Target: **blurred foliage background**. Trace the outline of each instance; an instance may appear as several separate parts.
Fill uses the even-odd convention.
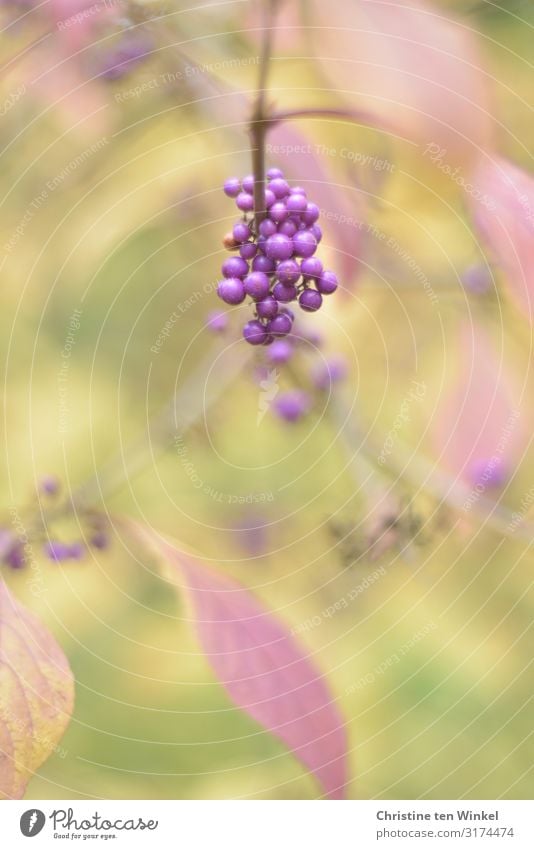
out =
[[[112,493],[95,491],[97,505],[113,518],[128,514],[168,533],[256,591],[299,636],[325,671],[348,723],[354,798],[527,798],[532,792],[530,626],[532,615],[530,542],[519,536],[509,539],[473,515],[460,518],[431,493],[411,451],[435,461],[428,425],[458,365],[455,338],[461,318],[480,321],[505,350],[519,377],[532,388],[530,328],[501,291],[476,298],[461,285],[462,273],[482,257],[455,186],[403,141],[357,125],[317,118],[298,123],[299,132],[314,145],[361,152],[360,162],[320,156],[344,202],[360,216],[362,194],[374,196],[364,209],[368,227],[357,280],[342,281],[349,294],[332,300],[308,325],[324,334],[327,347],[344,352],[352,368],[341,393],[373,445],[382,444],[415,377],[428,388],[401,433],[407,456],[399,455],[383,481],[395,506],[409,499],[425,530],[416,545],[402,523],[385,551],[345,559],[332,531],[332,516],[364,538],[360,521],[368,509],[367,467],[348,462],[347,447],[328,405],[292,428],[268,415],[257,425],[259,389],[250,363],[183,439],[196,480],[173,448],[153,459]],[[213,290],[224,254],[220,239],[235,217],[220,188],[226,176],[250,172],[246,125],[257,76],[258,47],[249,7],[233,3],[173,12],[163,26],[153,5],[147,31],[153,45],[145,62],[114,81],[97,74],[113,42],[101,36],[87,60],[95,65],[94,79],[77,84],[71,61],[38,81],[30,55],[14,58],[43,33],[44,19],[3,6],[2,74],[1,345],[4,374],[3,506],[6,514],[30,502],[40,474],[57,473],[67,492],[100,473],[115,456],[119,474],[130,443],[146,452],[148,421],[213,350],[212,385],[233,348],[232,331],[220,344],[206,328],[206,314],[219,305]],[[28,798],[315,798],[318,788],[283,746],[231,705],[200,652],[182,604],[158,575],[157,566],[118,529],[110,550],[58,567],[36,553],[32,570],[6,576],[17,594],[50,626],[69,657],[77,682],[76,711],[61,745],[29,785]],[[458,12],[477,31],[494,86],[495,109],[507,130],[506,153],[528,169],[532,129],[532,9],[530,3],[480,4],[453,0],[440,6]],[[271,82],[274,101],[285,108],[325,101],[321,68],[310,56],[275,48]],[[436,310],[405,262],[385,251],[369,227],[392,234],[423,270],[440,300]],[[502,499],[512,511],[532,484],[528,452]],[[324,222],[323,256],[336,268],[335,223]],[[156,355],[151,349],[174,310],[181,315]],[[371,584],[332,615],[323,613],[372,576]],[[148,5],[119,9],[128,26],[147,12]],[[378,172],[361,163],[364,156],[384,158],[393,168]],[[37,66],[55,45],[51,40],[35,52]],[[291,157],[271,157],[291,176]],[[57,532],[81,533],[74,519]],[[79,329],[70,330],[74,311],[79,311]]]

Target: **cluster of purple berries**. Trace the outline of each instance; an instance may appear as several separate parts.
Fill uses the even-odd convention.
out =
[[[252,345],[270,345],[278,338],[286,336],[291,332],[294,314],[286,305],[296,300],[304,312],[316,312],[322,305],[324,296],[337,290],[338,282],[335,273],[324,269],[321,261],[314,255],[323,235],[317,222],[320,213],[317,205],[308,201],[304,188],[298,187],[291,188],[279,169],[271,168],[267,173],[267,186],[264,193],[265,215],[256,231],[254,212],[254,177],[249,175],[242,180],[230,177],[224,184],[224,193],[234,199],[242,215],[224,241],[225,247],[239,254],[225,260],[222,266],[223,279],[218,284],[218,295],[226,304],[239,305],[249,296],[254,304],[254,318],[245,325],[242,336]]]

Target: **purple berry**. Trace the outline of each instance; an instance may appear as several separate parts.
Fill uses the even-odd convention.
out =
[[[310,228],[310,232],[312,233],[316,240],[317,244],[319,244],[322,238],[322,231],[319,225],[315,224],[313,224]]]
[[[298,390],[293,390],[281,394],[276,398],[273,404],[274,411],[278,417],[288,422],[296,422],[308,412],[311,406],[309,396],[304,391]]]
[[[258,248],[254,242],[246,242],[240,246],[239,251],[240,255],[244,260],[248,260],[252,259],[256,256]]]
[[[225,181],[223,189],[225,194],[229,197],[234,198],[240,193],[241,188],[241,184],[239,178],[233,177],[229,178]]]
[[[292,355],[293,351],[293,347],[287,340],[281,339],[276,339],[273,343],[267,355],[270,361],[276,364],[282,364],[288,361]]]
[[[233,228],[233,236],[236,242],[239,243],[247,242],[251,237],[251,231],[248,225],[244,222],[240,221],[235,224]]]
[[[304,188],[300,186],[295,186],[292,188],[290,188],[290,194],[298,194],[302,195],[306,198],[306,192]]]
[[[264,326],[257,320],[251,320],[243,327],[243,336],[248,343],[254,345],[259,345],[263,344],[266,336],[267,335]]]
[[[227,314],[223,312],[217,311],[213,311],[208,315],[207,320],[207,325],[210,330],[217,333],[225,332],[228,322]]]
[[[315,278],[320,277],[323,272],[323,264],[317,257],[310,257],[302,261],[300,268],[302,275],[306,278]]]
[[[284,303],[290,302],[296,299],[298,294],[297,290],[295,286],[290,286],[280,283],[276,283],[273,289],[273,294],[277,301]]]
[[[285,336],[291,331],[292,325],[291,319],[286,314],[278,314],[269,323],[267,327],[268,333],[274,336]]]
[[[286,199],[286,207],[288,211],[292,213],[296,212],[301,213],[305,211],[307,206],[307,201],[304,195],[300,194],[292,194]]]
[[[85,546],[80,542],[75,542],[66,546],[67,552],[67,558],[79,560],[83,558],[86,552]]]
[[[283,173],[279,168],[273,167],[268,170],[266,175],[269,180],[281,178],[279,179],[283,179]]]
[[[490,270],[487,266],[481,265],[472,265],[463,272],[461,279],[464,286],[469,292],[478,295],[484,294],[490,290],[492,286],[492,275]]]
[[[217,293],[222,300],[228,304],[233,305],[237,305],[243,302],[246,296],[246,295],[243,283],[240,278],[225,278],[219,282],[217,289]]]
[[[318,291],[326,295],[333,293],[338,288],[338,283],[337,276],[331,271],[323,271],[320,277],[317,279],[316,284]]]
[[[315,312],[322,306],[322,296],[318,291],[311,289],[306,289],[300,294],[299,301],[300,307],[307,312]]]
[[[318,206],[313,203],[308,203],[302,217],[303,222],[308,226],[314,225],[318,219],[320,215],[320,211]]]
[[[270,281],[268,276],[264,272],[258,271],[254,271],[246,277],[244,281],[244,288],[246,293],[256,300],[262,300],[269,294],[270,286]]]
[[[283,285],[293,285],[297,283],[300,277],[301,272],[298,263],[293,260],[286,260],[279,263],[276,269],[276,277]]]
[[[276,234],[268,238],[265,247],[265,252],[268,257],[274,260],[285,260],[291,257],[293,253],[293,241],[288,237],[277,232]]]
[[[57,540],[49,540],[44,547],[44,553],[49,559],[55,562],[61,562],[70,558],[69,546]]]
[[[275,195],[274,194],[270,189],[266,189],[265,192],[264,198],[265,204],[265,208],[268,209],[275,203],[276,199]]]
[[[469,465],[468,474],[471,484],[474,486],[480,485],[488,488],[498,488],[503,486],[508,477],[508,472],[501,458],[496,455],[488,459],[483,459],[475,460]]]
[[[4,557],[4,562],[11,568],[17,570],[24,567],[26,561],[24,547],[23,543],[17,542],[13,544]]]
[[[293,239],[294,252],[296,256],[307,258],[311,256],[315,253],[317,246],[317,242],[313,233],[308,230],[301,230],[296,233]]]
[[[284,179],[280,177],[272,178],[269,184],[269,189],[272,191],[276,198],[281,199],[286,197],[289,193],[290,189],[288,183]]]
[[[285,220],[280,224],[278,228],[278,232],[283,234],[291,238],[297,232],[298,228],[294,222],[289,220]]]
[[[313,370],[311,376],[313,384],[318,390],[323,391],[329,390],[331,385],[342,380],[346,377],[348,369],[346,359],[341,356],[333,356],[317,365]]]
[[[100,530],[94,532],[89,541],[91,546],[98,549],[102,550],[108,547],[109,541],[107,534],[104,531]]]
[[[241,211],[248,212],[253,210],[254,204],[253,197],[249,194],[245,192],[241,192],[236,199],[236,205]]]
[[[254,175],[248,175],[242,179],[242,187],[244,192],[252,195],[254,191]]]
[[[295,318],[295,314],[294,313],[289,307],[285,306],[280,308],[279,309],[279,313],[287,315],[290,319],[292,323],[293,322]]]
[[[273,203],[269,210],[269,215],[272,221],[278,224],[282,223],[288,216],[288,212],[284,203],[278,201]]]
[[[48,496],[54,496],[59,492],[60,486],[59,480],[55,476],[51,475],[47,475],[42,478],[39,482],[38,488],[41,493]]]
[[[260,222],[259,230],[260,234],[266,238],[267,238],[273,235],[277,232],[277,227],[274,221],[267,218]]]
[[[266,256],[259,254],[253,259],[252,264],[252,271],[261,271],[268,274],[273,272],[275,269],[275,261]]]
[[[224,277],[232,277],[243,278],[248,272],[248,263],[241,257],[237,256],[233,256],[226,259],[223,263],[221,270]]]
[[[278,311],[278,301],[271,295],[269,295],[256,304],[256,310],[259,317],[265,319],[270,319],[275,317]]]

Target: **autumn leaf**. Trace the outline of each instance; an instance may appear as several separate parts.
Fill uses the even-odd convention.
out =
[[[189,597],[201,645],[215,672],[235,704],[271,733],[279,737],[320,783],[326,797],[333,799],[344,798],[347,781],[347,741],[343,720],[323,676],[286,628],[251,592],[234,580],[213,570],[182,552],[149,529],[135,526],[134,533],[166,564],[165,577]]]
[[[28,781],[52,752],[66,729],[73,709],[74,695],[73,677],[64,654],[50,633],[34,616],[15,600],[2,582],[0,588],[0,799],[19,799],[23,797]]]

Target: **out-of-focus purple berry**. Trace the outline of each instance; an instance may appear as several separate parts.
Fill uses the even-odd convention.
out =
[[[290,194],[294,194],[303,195],[305,198],[307,195],[306,190],[302,187],[298,185],[291,188],[290,189]]]
[[[249,260],[253,259],[256,255],[258,250],[256,244],[253,242],[246,242],[240,246],[239,251],[241,257],[245,260]]]
[[[264,198],[265,204],[265,208],[268,209],[274,204],[276,200],[276,196],[274,194],[270,189],[266,189],[265,192]]]
[[[252,234],[249,226],[244,222],[240,221],[235,224],[233,228],[233,236],[236,242],[239,243],[247,242],[250,238]]]
[[[295,286],[286,285],[281,283],[276,283],[272,290],[273,294],[277,301],[284,303],[288,303],[296,299],[298,293]]]
[[[217,293],[222,300],[231,305],[237,305],[241,303],[245,300],[246,295],[243,283],[239,278],[225,278],[219,282],[217,289]]]
[[[278,228],[278,232],[283,234],[291,238],[297,231],[298,227],[294,222],[289,220],[285,220],[280,224]]]
[[[284,364],[290,359],[293,353],[293,347],[286,339],[276,339],[271,346],[267,354],[268,359],[273,363],[278,364]]]
[[[467,268],[462,275],[461,279],[465,289],[474,294],[479,295],[487,293],[492,287],[492,277],[490,269],[486,266],[480,265],[473,265]]]
[[[270,237],[277,232],[277,227],[274,221],[268,218],[267,218],[260,222],[259,230],[260,234],[266,238]]]
[[[277,179],[283,179],[283,173],[279,168],[273,167],[269,169],[268,169],[267,173],[266,177],[270,180]]]
[[[482,486],[488,488],[500,488],[505,484],[509,476],[508,470],[500,457],[494,456],[488,459],[479,459],[472,462],[468,470],[469,479],[473,486]]]
[[[311,374],[312,381],[315,387],[321,391],[326,391],[330,389],[331,385],[342,380],[346,377],[348,370],[346,359],[339,355],[331,357],[324,361],[317,363],[314,367]]]
[[[305,224],[310,227],[317,221],[320,215],[320,211],[318,206],[314,203],[308,202],[302,217],[302,219]]]
[[[24,546],[21,542],[15,542],[4,556],[4,562],[11,568],[17,570],[23,568],[26,562]]]
[[[283,314],[278,314],[270,321],[267,327],[267,332],[275,337],[288,335],[287,334],[291,331],[292,323],[289,317]]]
[[[226,259],[223,263],[221,270],[224,277],[232,277],[243,278],[248,272],[248,264],[241,256],[233,256]]]
[[[212,311],[208,316],[207,321],[207,325],[210,330],[217,333],[221,333],[225,331],[228,325],[228,321],[227,314],[223,312],[219,311]]]
[[[272,221],[278,224],[282,223],[286,218],[287,220],[288,213],[287,209],[284,203],[277,201],[273,203],[269,210],[269,215]]]
[[[303,390],[292,390],[287,392],[279,394],[274,401],[272,405],[275,414],[284,421],[293,423],[302,418],[309,410],[311,406],[311,402],[309,396]]]
[[[276,276],[280,283],[287,285],[293,285],[297,283],[300,277],[301,272],[298,263],[290,259],[289,260],[285,260],[279,263],[276,269]]]
[[[321,242],[322,238],[322,232],[321,228],[318,224],[314,224],[310,227],[310,231],[315,238],[318,245]]]
[[[89,541],[91,546],[98,549],[103,550],[107,548],[109,543],[109,539],[107,534],[101,530],[96,530],[92,535]]]
[[[316,281],[316,285],[319,292],[326,295],[333,293],[338,288],[338,280],[336,275],[331,271],[324,271]]]
[[[265,247],[265,252],[268,258],[279,261],[289,259],[293,253],[293,241],[288,237],[280,233],[276,233],[268,238]]]
[[[315,253],[317,246],[317,241],[313,233],[308,230],[302,230],[297,232],[293,238],[294,255],[306,258],[311,256]]]
[[[57,495],[60,489],[60,485],[59,481],[57,477],[52,475],[46,475],[40,479],[38,488],[41,493],[48,496],[53,496]]]
[[[302,275],[306,278],[319,278],[323,272],[323,264],[317,257],[310,257],[303,260],[300,267]]]
[[[122,78],[131,72],[143,61],[147,58],[153,48],[152,41],[144,34],[138,33],[124,36],[118,47],[113,48],[106,58],[104,66],[101,72],[101,76],[105,79],[112,81]]]
[[[254,191],[254,175],[248,175],[242,179],[242,185],[243,191],[247,193],[252,195]]]
[[[278,302],[272,295],[268,295],[256,304],[256,310],[259,317],[265,319],[271,319],[278,313]]]
[[[61,541],[55,540],[48,540],[44,546],[44,553],[49,559],[55,562],[61,562],[69,559],[70,555],[69,546]]]
[[[235,198],[240,193],[241,189],[241,184],[239,178],[235,177],[231,177],[226,180],[224,184],[224,192],[228,197]]]
[[[263,325],[257,320],[251,320],[243,327],[243,337],[249,344],[256,345],[261,345],[264,343],[266,335],[266,331]]]
[[[281,199],[285,198],[289,193],[290,189],[288,183],[282,178],[278,177],[271,179],[269,185],[269,189],[272,191],[276,198]]]
[[[275,269],[275,262],[270,258],[264,255],[259,254],[253,259],[252,264],[252,271],[260,271],[264,272],[268,274],[273,272]]]
[[[304,195],[295,193],[294,195],[292,192],[286,201],[286,208],[290,213],[297,212],[301,213],[305,211],[307,206],[307,201]]]
[[[254,204],[253,197],[249,194],[245,192],[241,192],[236,199],[236,204],[238,208],[242,211],[247,212],[252,211]]]
[[[306,289],[300,294],[299,301],[300,307],[307,312],[314,312],[321,308],[322,302],[322,296],[318,291],[311,289]]]
[[[269,294],[270,286],[270,281],[268,276],[264,272],[258,271],[253,271],[244,279],[244,288],[246,293],[256,300],[262,300]]]
[[[85,546],[80,542],[74,542],[67,546],[68,553],[68,557],[71,559],[79,560],[83,558],[86,552]]]

